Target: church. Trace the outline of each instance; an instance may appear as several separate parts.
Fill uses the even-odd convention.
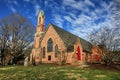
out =
[[[99,54],[94,51],[96,50],[95,45],[93,50],[93,45],[89,42],[69,32],[68,32],[61,28],[51,23],[50,22],[46,30],[44,28],[44,24],[45,16],[43,11],[41,10],[38,15],[38,21],[36,29],[36,31],[34,39],[34,45],[32,51],[32,53],[30,55],[30,62],[36,61],[34,62],[39,63],[59,63],[57,64],[61,63],[72,64],[76,64],[86,62],[97,61],[101,60],[99,58]]]

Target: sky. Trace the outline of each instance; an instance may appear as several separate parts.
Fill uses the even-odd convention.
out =
[[[23,16],[24,16],[30,20],[32,24],[36,27],[37,25],[37,17],[39,10],[43,10],[45,15],[45,27],[47,27],[49,23],[52,23],[64,29],[69,32],[74,34],[85,39],[88,39],[88,34],[89,34],[95,30],[98,30],[106,26],[110,26],[109,27],[113,26],[113,19],[112,8],[113,8],[115,4],[114,5],[114,0],[0,0],[0,20],[5,17],[13,13],[18,13]]]

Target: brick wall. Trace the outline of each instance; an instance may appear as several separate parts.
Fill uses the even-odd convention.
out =
[[[66,47],[65,47],[63,42],[52,26],[53,25],[49,25],[49,27],[44,36],[44,37],[41,42],[41,46],[42,48],[45,47],[46,51],[45,50],[46,53],[45,58],[42,58],[42,62],[49,63],[58,61],[58,58],[55,58],[55,49],[56,43],[58,45],[58,49],[59,51],[63,51],[66,50]],[[47,52],[47,46],[48,40],[51,38],[53,41],[53,52]],[[48,56],[51,56],[51,61],[48,60]]]

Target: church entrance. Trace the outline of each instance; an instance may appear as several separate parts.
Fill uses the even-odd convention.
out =
[[[81,54],[80,47],[78,46],[77,50],[78,54],[77,52],[78,60],[81,60]]]

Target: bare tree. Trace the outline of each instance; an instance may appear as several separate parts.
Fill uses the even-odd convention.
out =
[[[10,52],[7,54],[11,55],[10,59],[6,59],[9,60],[6,62],[11,62],[15,64],[23,57],[25,53],[24,52],[33,39],[33,37],[35,30],[33,26],[30,22],[29,20],[24,17],[19,15],[20,14],[14,14],[10,15],[2,20],[1,19],[1,24],[0,24],[3,29],[4,27],[4,31],[2,31],[6,34],[6,33],[8,34],[6,42],[7,42],[6,44],[2,42],[2,44],[6,45],[7,46],[7,50]],[[8,31],[5,32],[5,30],[6,30]],[[7,24],[7,29],[6,27]],[[3,53],[2,51],[1,53]]]
[[[97,31],[96,31],[92,33],[91,32],[90,39],[92,43],[96,43],[100,47],[102,51],[101,55],[101,59],[105,62],[106,65],[110,65],[113,60],[114,60],[116,56],[119,58],[120,58],[120,52],[119,54],[120,46],[120,36],[119,38],[120,34],[120,31],[119,33],[120,29],[120,28],[117,27],[110,29],[106,27],[104,28],[100,31],[101,30]]]
[[[3,20],[0,24],[1,24],[0,27],[0,55],[1,63],[4,67],[5,65],[5,58],[6,54],[8,51],[8,47],[7,42],[9,38],[9,33],[7,32],[9,32],[7,28],[8,28],[8,26],[5,20],[3,18]]]
[[[66,51],[64,50],[65,51],[59,50],[58,53],[59,64],[61,65],[65,65],[67,60],[67,56],[68,58]]]

